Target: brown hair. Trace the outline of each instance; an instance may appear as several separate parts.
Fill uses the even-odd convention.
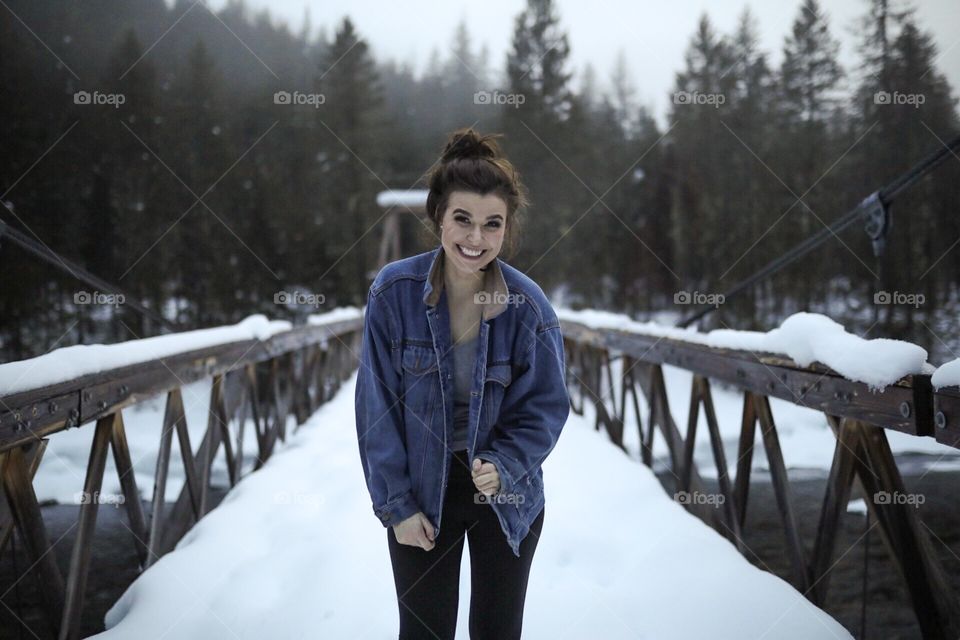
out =
[[[439,227],[452,192],[457,190],[475,193],[481,195],[494,194],[503,199],[507,206],[506,225],[504,242],[508,260],[515,252],[519,235],[519,215],[529,204],[526,187],[520,182],[519,174],[511,162],[504,157],[495,139],[503,134],[491,134],[483,135],[471,128],[461,128],[450,134],[440,158],[428,176],[429,193],[426,206],[427,214],[433,225],[434,232],[439,235]]]

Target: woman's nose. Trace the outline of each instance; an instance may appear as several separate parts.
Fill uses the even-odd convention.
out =
[[[482,234],[479,227],[475,226],[470,229],[468,235],[468,239],[471,243],[478,244],[482,236]]]

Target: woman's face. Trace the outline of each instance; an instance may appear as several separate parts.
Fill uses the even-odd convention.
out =
[[[492,194],[482,195],[464,191],[453,191],[450,195],[442,220],[441,243],[450,262],[457,270],[466,274],[473,274],[494,260],[500,252],[504,238],[507,210],[506,202],[500,197]]]

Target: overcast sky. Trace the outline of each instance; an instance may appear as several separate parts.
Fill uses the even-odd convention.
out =
[[[556,0],[562,25],[569,36],[575,82],[587,62],[594,65],[599,80],[605,85],[619,50],[624,52],[641,102],[651,108],[658,121],[663,124],[675,73],[684,67],[683,55],[701,14],[706,12],[717,29],[725,34],[733,31],[744,6],[749,5],[759,28],[762,48],[769,53],[773,66],[779,65],[784,37],[789,33],[801,0],[770,0],[766,2],[735,0]],[[421,71],[434,47],[446,58],[457,22],[465,20],[476,48],[483,42],[489,47],[491,67],[499,74],[504,68],[515,16],[525,7],[525,0],[445,1],[433,0],[324,2],[313,0],[246,0],[247,5],[258,10],[268,6],[272,15],[299,31],[308,6],[314,30],[325,24],[330,35],[344,15],[349,15],[378,58],[388,57],[411,63]],[[956,0],[913,0],[921,29],[932,34],[939,50],[938,69],[947,76],[956,96],[960,87],[960,2]],[[840,62],[850,71],[857,60],[855,47],[857,40],[850,31],[868,7],[866,0],[820,0],[821,7],[828,16],[832,33],[841,43]],[[214,9],[223,6],[227,0],[207,0]]]

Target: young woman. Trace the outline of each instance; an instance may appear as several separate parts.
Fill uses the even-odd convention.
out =
[[[441,245],[431,251],[386,264],[369,289],[355,399],[359,452],[374,511],[386,529],[398,601],[401,638],[454,638],[459,597],[459,577],[464,540],[468,542],[471,568],[470,639],[520,639],[527,580],[544,519],[543,461],[554,447],[569,413],[563,345],[558,318],[538,284],[497,257],[505,243],[513,250],[518,230],[517,213],[528,204],[516,171],[493,139],[466,128],[453,133],[429,178],[427,212]]]

